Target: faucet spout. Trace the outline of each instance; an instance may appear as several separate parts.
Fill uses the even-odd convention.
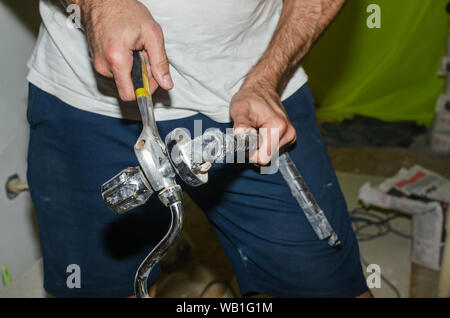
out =
[[[164,256],[172,244],[176,241],[183,229],[184,217],[182,202],[178,201],[169,206],[171,213],[171,223],[168,231],[165,236],[143,261],[137,271],[135,278],[135,292],[137,298],[150,298],[148,293],[147,282],[149,274],[154,267]]]

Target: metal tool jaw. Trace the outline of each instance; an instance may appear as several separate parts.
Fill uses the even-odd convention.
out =
[[[149,102],[150,100],[144,97],[141,97],[142,100],[138,101],[139,107],[141,113],[143,125],[143,129],[134,147],[134,151],[140,165],[140,168],[154,191],[158,192],[169,187],[176,186],[175,173],[170,162],[166,148],[159,135],[153,113],[153,105]]]
[[[159,197],[162,203],[168,206],[176,201],[181,201],[182,195],[181,187],[176,183],[175,172],[168,157],[165,144],[161,140],[157,128],[154,116],[153,105],[148,82],[147,69],[144,58],[140,52],[134,52],[132,75],[133,83],[136,89],[136,93],[137,101],[142,119],[143,127],[142,131],[134,147],[135,154],[139,163],[139,167],[127,168],[102,185],[101,189],[103,198],[108,207],[116,213],[121,214],[139,206],[144,204],[154,192],[159,192]]]
[[[200,152],[194,152],[194,147],[189,133],[185,130],[181,128],[177,128],[170,132],[166,138],[166,146],[173,166],[176,172],[185,183],[194,187],[199,186],[208,182],[208,176],[207,172],[210,166],[202,166],[202,159],[196,161],[195,154]]]
[[[209,129],[202,135],[191,139],[189,132],[181,128],[176,128],[166,136],[166,145],[172,165],[180,178],[189,185],[194,187],[199,186],[208,182],[208,172],[211,167],[211,163],[217,162],[222,160],[228,155],[232,155],[236,154],[239,163],[240,162],[245,162],[245,153],[253,151],[257,149],[262,140],[255,130],[251,130],[245,133],[237,134],[225,134],[219,129],[215,128]]]

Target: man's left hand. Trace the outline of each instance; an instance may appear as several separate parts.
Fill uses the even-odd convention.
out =
[[[230,106],[230,115],[234,123],[234,133],[240,133],[245,132],[252,128],[258,129],[263,139],[260,149],[249,156],[250,161],[261,165],[265,165],[269,164],[271,159],[279,150],[295,143],[297,137],[295,129],[289,120],[288,116],[277,91],[268,85],[264,85],[260,83],[254,84],[244,84],[240,90],[233,96]]]

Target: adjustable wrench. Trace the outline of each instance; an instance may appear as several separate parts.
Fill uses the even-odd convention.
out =
[[[133,56],[133,66],[131,74],[138,104],[143,124],[143,129],[134,147],[135,154],[139,163],[139,167],[127,168],[102,185],[102,197],[109,208],[118,214],[122,214],[136,207],[144,204],[154,192],[158,192],[158,197],[163,204],[170,209],[172,218],[170,226],[166,235],[144,260],[137,271],[135,279],[135,288],[136,296],[140,298],[148,298],[147,281],[150,271],[165,254],[170,246],[175,242],[182,230],[184,218],[182,203],[182,191],[180,186],[176,183],[175,174],[167,154],[166,148],[159,135],[154,117],[153,104],[149,84],[146,61],[140,52],[134,51]]]

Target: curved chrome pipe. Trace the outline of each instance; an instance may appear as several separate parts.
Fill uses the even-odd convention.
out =
[[[135,292],[137,298],[150,298],[148,293],[147,280],[150,273],[153,268],[164,256],[171,245],[176,241],[183,229],[184,216],[182,203],[178,201],[169,206],[171,213],[171,222],[170,227],[166,235],[148,255],[138,268],[135,278]]]

